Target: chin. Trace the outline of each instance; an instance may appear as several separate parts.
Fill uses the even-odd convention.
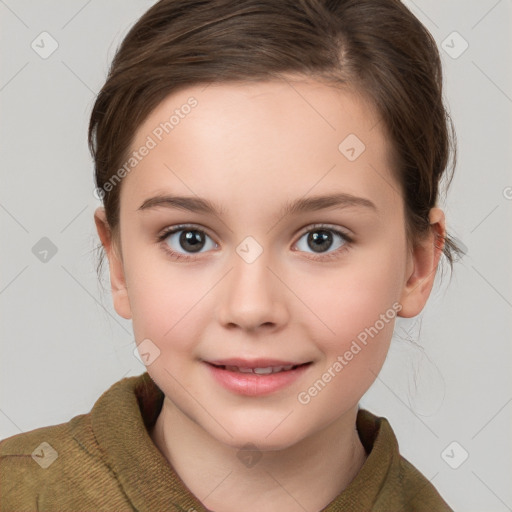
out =
[[[289,437],[285,439],[275,439],[271,441],[264,435],[251,435],[249,432],[248,434],[237,436],[228,440],[223,440],[224,443],[237,450],[247,450],[251,447],[255,447],[255,450],[262,452],[276,452],[285,450],[296,444],[300,439],[300,437],[291,439]]]
[[[295,423],[293,430],[285,428],[280,424],[282,417],[279,420],[270,422],[246,421],[242,424],[235,422],[231,422],[226,428],[230,435],[224,430],[220,431],[216,429],[210,432],[218,441],[237,450],[246,449],[248,445],[254,445],[260,452],[285,450],[298,443],[307,437],[308,433],[299,431]]]

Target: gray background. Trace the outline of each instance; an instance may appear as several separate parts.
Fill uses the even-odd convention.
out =
[[[48,1],[0,0],[0,46],[1,164],[0,217],[2,236],[0,288],[1,332],[0,439],[45,425],[67,422],[74,415],[88,412],[101,393],[122,377],[141,374],[145,369],[133,353],[135,347],[130,322],[118,317],[112,307],[106,272],[102,281],[107,290],[103,294],[96,275],[94,209],[100,204],[93,194],[93,169],[86,143],[86,129],[95,94],[102,85],[116,48],[130,27],[154,1],[130,0]],[[389,420],[397,436],[402,454],[430,479],[454,510],[496,512],[512,510],[511,466],[512,380],[511,361],[512,280],[511,276],[512,142],[512,0],[419,0],[405,2],[433,34],[441,50],[446,78],[446,97],[457,129],[459,154],[456,176],[444,203],[449,229],[467,248],[467,254],[457,263],[450,283],[449,272],[433,291],[429,304],[417,320],[398,320],[392,347],[382,372],[360,405]],[[44,30],[59,44],[55,52],[44,59],[32,48]],[[58,251],[41,262],[40,250],[46,236]],[[45,51],[51,48],[49,39],[45,39]]]

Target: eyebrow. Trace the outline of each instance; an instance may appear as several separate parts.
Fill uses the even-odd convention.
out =
[[[277,216],[278,219],[286,216],[332,208],[336,208],[340,209],[350,207],[354,207],[368,209],[378,212],[376,205],[368,199],[356,196],[346,193],[337,193],[328,195],[308,197],[299,199],[285,204]],[[213,202],[202,198],[190,196],[158,195],[145,200],[137,210],[143,211],[155,208],[162,207],[173,209],[179,209],[196,213],[212,214],[220,217],[226,211]]]

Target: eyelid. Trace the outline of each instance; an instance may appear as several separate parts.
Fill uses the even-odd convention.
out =
[[[186,229],[195,230],[203,232],[207,235],[218,245],[220,245],[215,241],[215,237],[210,233],[208,229],[200,225],[192,223],[187,223],[185,224],[179,224],[171,226],[168,226],[162,230],[157,234],[157,240],[163,240],[169,235]]]
[[[166,254],[169,257],[177,261],[184,261],[193,262],[198,261],[197,257],[192,253],[184,253],[170,249],[168,245],[164,243],[167,237],[177,232],[187,230],[196,230],[205,233],[208,237],[210,237],[218,248],[219,244],[215,241],[214,237],[209,234],[208,230],[202,226],[192,223],[188,223],[186,224],[179,224],[171,226],[168,226],[159,232],[156,236],[156,240],[158,244]]]
[[[355,238],[351,231],[344,228],[329,224],[323,223],[315,223],[305,227],[300,233],[293,245],[294,247],[304,235],[310,232],[317,230],[331,231],[341,237],[344,241],[342,246],[334,250],[323,253],[311,253],[294,249],[291,250],[296,253],[301,252],[305,255],[303,257],[311,261],[321,263],[326,263],[338,260],[344,254],[352,248]]]
[[[332,231],[338,233],[348,240],[346,241],[352,242],[354,236],[351,231],[345,228],[339,226],[323,223],[315,223],[307,226],[301,230],[297,236],[299,240],[304,234],[305,234],[313,230],[318,229],[323,229],[328,231]]]

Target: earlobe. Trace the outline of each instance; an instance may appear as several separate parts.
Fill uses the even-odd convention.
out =
[[[438,265],[444,246],[446,233],[445,228],[445,219],[443,211],[437,207],[431,209],[429,217],[430,223],[430,233],[412,249],[409,258],[406,280],[400,301],[402,308],[398,316],[409,318],[418,315],[423,309],[430,295],[433,286]]]
[[[117,313],[123,318],[128,319],[132,318],[127,288],[122,257],[113,236],[107,220],[104,207],[98,207],[95,211],[94,218],[98,234],[107,256],[109,265],[110,281],[114,307]]]

